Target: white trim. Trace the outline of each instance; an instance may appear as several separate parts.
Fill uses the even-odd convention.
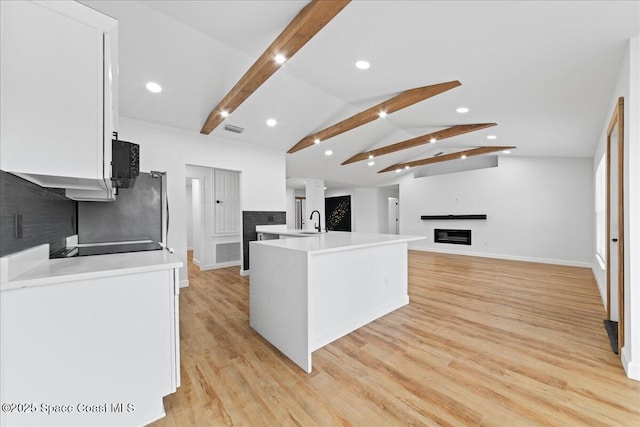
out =
[[[240,262],[241,261],[237,260],[236,261],[232,261],[223,263],[213,264],[209,264],[199,267],[203,271],[208,270],[212,270],[230,267],[235,266],[240,266]]]
[[[605,279],[606,270],[602,269],[598,261],[597,260],[592,263],[591,269],[596,282],[603,306],[606,311],[606,303],[607,299],[606,290],[606,282],[603,282]]]
[[[562,260],[542,258],[521,256],[500,254],[479,252],[469,252],[446,249],[438,249],[430,247],[429,248],[419,247],[411,247],[410,245],[409,250],[417,250],[427,252],[431,252],[451,254],[457,255],[499,259],[530,262],[568,266],[589,268],[593,267],[592,263],[586,262],[567,260]]]
[[[196,266],[200,267],[201,266],[201,262],[197,259],[194,257],[193,259],[192,257],[192,261]]]
[[[240,275],[243,276],[249,276],[250,274],[250,270],[245,270],[241,269],[240,271]]]
[[[640,381],[640,364],[635,363],[630,360],[629,353],[629,346],[624,346],[621,351],[621,361],[628,378],[635,380]]]
[[[184,288],[189,287],[189,280],[187,279],[183,280],[182,279],[179,283],[179,287],[181,288]]]

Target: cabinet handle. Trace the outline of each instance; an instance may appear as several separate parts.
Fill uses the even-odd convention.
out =
[[[616,238],[612,238],[611,241],[615,243],[616,242],[618,242],[618,239]]]

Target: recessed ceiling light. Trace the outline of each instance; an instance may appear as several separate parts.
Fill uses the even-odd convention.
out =
[[[373,159],[374,157],[374,155],[373,154],[369,154],[368,159]]]
[[[368,164],[368,166],[372,166],[376,164],[375,163],[374,161],[369,161]]]
[[[378,114],[380,118],[385,118],[387,115],[388,114],[384,111],[380,111]]]
[[[225,118],[229,116],[229,112],[226,110],[222,110],[220,114],[221,114],[221,116]]]
[[[494,140],[498,138],[497,137],[496,135],[488,135],[486,138],[490,140]]]
[[[364,60],[358,60],[355,64],[355,65],[358,69],[365,70],[370,68],[370,64],[368,61]]]
[[[505,154],[509,154],[512,152],[509,150],[503,150],[503,153]]]
[[[324,190],[327,190],[327,188],[328,187],[324,186]]]
[[[394,171],[397,173],[401,172],[401,169],[399,168]]]
[[[462,160],[463,158],[463,160],[467,158],[467,156],[466,155],[462,155],[461,158]]]
[[[276,63],[281,64],[282,64],[286,61],[286,57],[285,56],[281,54],[277,54],[274,59]]]
[[[162,90],[162,88],[158,83],[154,82],[148,82],[146,85],[147,90],[148,90],[153,93],[160,93]]]
[[[434,143],[436,142],[436,138],[434,137],[433,136],[430,140],[430,143]]]
[[[409,165],[405,165],[404,170],[405,168],[405,170],[410,168]]]
[[[333,151],[331,150],[326,150],[325,153],[326,156],[331,156],[333,153]]]
[[[317,138],[314,139],[314,144],[319,144],[321,141]]]
[[[277,121],[275,119],[271,118],[266,121],[267,126],[272,127],[276,126],[277,125]]]
[[[469,112],[469,108],[467,107],[458,107],[456,110],[456,112],[461,113],[465,113]]]

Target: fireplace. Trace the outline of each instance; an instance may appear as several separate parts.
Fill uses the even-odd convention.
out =
[[[465,230],[443,229],[434,229],[434,243],[443,243],[456,244],[471,245],[471,230]]]

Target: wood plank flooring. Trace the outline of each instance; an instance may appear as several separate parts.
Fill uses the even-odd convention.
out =
[[[590,269],[409,251],[409,282],[410,304],[313,353],[313,372],[307,375],[248,326],[248,279],[239,276],[237,267],[200,273],[192,263],[189,268],[190,288],[183,289],[180,297],[181,323],[182,386],[165,400],[167,416],[151,426],[447,426],[640,426],[640,383],[626,378],[618,358],[612,353],[602,321],[606,315]]]

